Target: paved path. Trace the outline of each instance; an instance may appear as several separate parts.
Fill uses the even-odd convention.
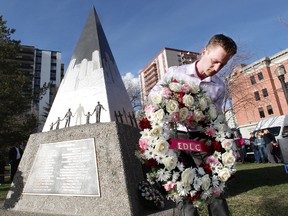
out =
[[[54,214],[41,213],[29,212],[17,211],[11,210],[7,210],[3,208],[3,202],[0,202],[0,207],[1,205],[0,212],[0,216],[70,216],[72,215]],[[160,211],[148,211],[142,215],[140,216],[172,216],[174,215],[173,210],[169,204],[167,208],[167,209]],[[87,215],[82,215],[85,216]],[[101,215],[96,215],[99,216]]]

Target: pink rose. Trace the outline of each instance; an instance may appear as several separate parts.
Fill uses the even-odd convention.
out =
[[[170,182],[168,182],[162,186],[164,187],[166,191],[169,191],[175,188],[176,187],[176,183],[174,182],[168,181]]]
[[[190,112],[189,110],[188,115],[186,118],[185,125],[188,127],[192,125],[192,123],[195,119],[195,115],[191,110]]]
[[[148,140],[146,139],[140,138],[139,141],[139,146],[141,151],[145,151],[145,150],[148,146]]]
[[[180,118],[180,116],[179,112],[173,112],[170,116],[171,121],[174,122],[178,122]]]
[[[161,95],[166,98],[170,98],[172,95],[172,94],[171,90],[167,87],[163,87],[161,91]]]
[[[219,162],[217,158],[212,155],[210,156],[206,159],[206,163],[209,164],[218,164]]]
[[[210,127],[206,127],[205,130],[205,134],[211,137],[214,137],[216,133],[215,127],[214,129],[212,126],[208,126]]]
[[[181,91],[186,92],[184,93],[189,93],[190,91],[190,86],[189,85],[185,83],[185,85],[184,83],[181,87]]]
[[[147,105],[144,110],[146,114],[147,113],[154,112],[156,108],[154,105]]]

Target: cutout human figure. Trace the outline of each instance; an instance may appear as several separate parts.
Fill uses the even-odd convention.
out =
[[[89,124],[90,122],[90,116],[92,116],[92,115],[89,111],[86,116],[86,114],[84,114],[86,117],[86,124]]]
[[[101,109],[105,110],[105,111],[107,110],[103,107],[102,103],[101,105],[99,101],[98,101],[96,106],[92,114],[93,115],[95,111],[96,113],[96,123],[99,123],[100,121]]]
[[[65,129],[67,127],[70,127],[71,116],[73,116],[70,108],[69,108],[63,119],[66,119],[65,125]]]
[[[61,120],[59,116],[56,122],[55,121],[56,129],[59,129],[60,124]]]
[[[50,125],[50,130],[53,130],[54,123],[52,122]]]

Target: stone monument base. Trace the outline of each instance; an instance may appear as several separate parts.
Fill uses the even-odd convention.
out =
[[[141,210],[141,206],[138,199],[137,187],[139,182],[143,179],[143,175],[140,163],[134,155],[135,148],[139,138],[139,130],[130,126],[112,122],[110,123],[102,123],[78,126],[34,134],[31,135],[28,142],[10,190],[4,204],[4,208],[16,211],[46,213],[52,214],[75,215],[140,215]],[[48,195],[42,191],[38,191],[34,194],[25,192],[25,185],[35,171],[38,176],[50,169],[40,170],[33,170],[36,166],[34,162],[37,158],[37,165],[42,163],[47,167],[51,161],[51,154],[57,155],[54,147],[52,152],[46,152],[46,154],[39,154],[40,145],[44,144],[49,146],[60,142],[73,141],[77,144],[78,140],[84,140],[87,139],[93,139],[95,144],[96,159],[98,179],[93,178],[95,185],[99,184],[99,193],[94,196],[90,194],[78,196],[78,191],[66,194],[58,194],[54,191]],[[60,159],[55,157],[54,161],[61,163]],[[80,163],[80,171],[88,167],[81,167],[81,160]],[[89,172],[86,177],[89,178]],[[29,189],[28,192],[34,191]]]
[[[140,135],[139,130],[130,126],[121,124],[114,122],[78,126],[34,134],[31,135],[28,142],[13,182],[4,204],[4,209],[0,210],[1,215],[13,216],[18,215],[29,215],[42,216],[62,215],[105,216],[154,215],[160,216],[173,215],[173,210],[174,204],[168,202],[165,209],[160,210],[152,209],[147,209],[139,199],[138,188],[138,183],[144,179],[141,164],[134,154]],[[83,149],[82,159],[79,159],[79,173],[83,173],[79,176],[77,172],[72,174],[78,179],[80,184],[82,174],[85,180],[90,178],[93,183],[98,186],[98,190],[82,188],[78,191],[63,191],[55,186],[60,182],[63,187],[64,181],[72,181],[71,176],[65,167],[75,166],[75,157],[72,156],[79,153],[79,148],[83,148],[82,141],[87,139],[95,144],[95,153],[93,154],[96,160],[96,170],[88,169],[92,167],[93,161],[90,156],[85,157],[87,150]],[[35,179],[44,179],[40,185]],[[62,173],[59,178],[59,174],[54,172],[58,166],[58,172]],[[59,159],[59,152],[61,152],[63,159]],[[90,171],[84,175],[83,170]],[[92,183],[86,181],[84,186]],[[50,188],[52,188],[50,192],[44,192]],[[57,183],[51,184],[52,179]],[[91,175],[96,172],[97,176]],[[72,144],[76,144],[73,148]],[[87,159],[89,162],[87,166]],[[53,175],[49,174],[50,171]]]

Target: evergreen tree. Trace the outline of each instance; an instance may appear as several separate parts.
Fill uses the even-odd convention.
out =
[[[0,126],[0,153],[12,146],[17,142],[26,143],[31,133],[35,132],[37,121],[36,117],[31,113],[32,93],[31,76],[29,77],[19,70],[19,64],[16,60],[20,49],[20,41],[12,39],[11,37],[15,31],[15,29],[8,28],[6,25],[7,21],[3,20],[3,16],[0,16]]]

